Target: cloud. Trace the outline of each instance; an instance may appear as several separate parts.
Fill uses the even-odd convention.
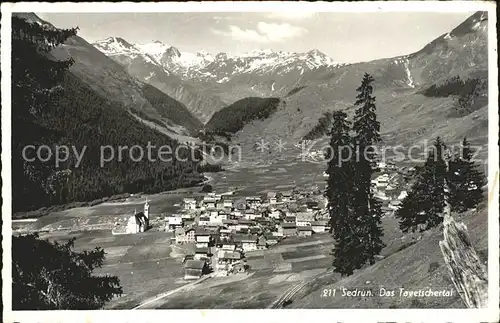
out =
[[[259,22],[256,27],[256,29],[243,29],[235,25],[230,25],[228,31],[224,31],[216,29],[211,30],[216,34],[226,36],[243,41],[252,41],[261,43],[280,42],[293,38],[302,36],[308,31],[304,29],[287,23],[273,23]]]

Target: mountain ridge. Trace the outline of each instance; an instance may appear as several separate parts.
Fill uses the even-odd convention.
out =
[[[229,55],[225,53],[219,53],[215,55],[202,51],[195,54],[180,51],[175,47],[158,42],[135,45],[116,37],[111,37],[93,43],[96,48],[126,68],[130,74],[142,81],[153,85],[186,105],[190,111],[205,124],[215,112],[241,99],[254,96],[267,97],[280,95],[299,80],[313,78],[315,74],[324,75],[345,64],[336,63],[330,58],[316,49],[311,50],[305,53],[281,52],[276,52],[269,50],[257,50],[241,55]]]

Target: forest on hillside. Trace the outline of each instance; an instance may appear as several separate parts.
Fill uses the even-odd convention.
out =
[[[169,146],[173,152],[180,145],[176,141],[146,126],[132,116],[119,104],[99,95],[67,69],[73,64],[72,59],[56,62],[47,58],[47,53],[76,33],[76,30],[54,30],[44,26],[29,23],[21,18],[13,17],[12,70],[13,79],[12,102],[12,179],[13,211],[26,211],[42,207],[78,201],[89,201],[116,194],[142,192],[151,193],[193,185],[202,181],[202,175],[197,172],[198,162],[192,160],[190,151],[185,148],[179,150],[180,157],[186,160],[160,161],[157,157],[157,149],[151,149],[151,159],[147,155],[147,146]],[[56,165],[54,157],[57,146],[65,145],[70,148],[67,161]],[[140,146],[146,155],[139,160],[137,151],[131,158],[128,150],[124,150],[122,160],[118,159],[118,147],[131,147],[135,145]],[[101,147],[110,145],[115,152],[115,158],[101,166]],[[36,147],[48,146],[38,158],[33,148],[26,151],[26,156],[22,155],[23,149],[29,145]],[[73,151],[81,152],[86,148],[81,163],[77,166],[77,159]],[[149,93],[148,98],[154,101],[155,93]]]
[[[243,128],[248,123],[254,120],[262,120],[267,118],[275,112],[281,100],[277,98],[267,98],[249,97],[235,102],[215,113],[206,125],[206,129],[214,134],[235,133]]]
[[[165,118],[178,125],[184,126],[191,134],[195,134],[204,125],[187,109],[185,105],[181,103],[149,84],[144,84],[142,89],[145,97],[160,115],[161,117]]]

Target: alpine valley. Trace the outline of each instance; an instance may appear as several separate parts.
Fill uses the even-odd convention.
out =
[[[122,38],[113,36],[91,44],[78,36],[71,37],[63,44],[55,48],[50,54],[56,60],[71,58],[75,61],[70,70],[71,78],[101,99],[115,106],[118,114],[137,120],[141,127],[146,127],[178,142],[201,142],[206,139],[201,133],[216,134],[215,141],[238,145],[246,152],[255,151],[256,141],[285,139],[296,146],[304,139],[325,140],[328,127],[318,127],[325,114],[334,110],[343,110],[349,115],[353,114],[356,89],[364,73],[374,76],[374,91],[376,96],[378,119],[381,123],[382,140],[387,144],[412,145],[440,136],[447,142],[459,142],[465,135],[473,144],[482,145],[487,144],[487,12],[476,12],[460,25],[430,42],[417,52],[402,56],[352,64],[339,63],[316,49],[303,53],[256,50],[242,55],[212,54],[202,51],[195,53],[182,52],[175,47],[156,41],[144,44],[133,44]],[[457,114],[455,107],[457,96],[452,93],[431,93],[430,89],[441,86],[458,76],[463,80],[476,77],[484,85],[471,110]],[[283,152],[270,151],[265,155],[251,154],[241,166],[262,162],[271,163]],[[34,14],[16,15],[50,28],[54,27]],[[484,157],[487,152],[484,148],[479,154]]]
[[[433,40],[419,51],[407,55],[353,64],[343,64],[314,49],[306,53],[276,52],[269,50],[259,50],[232,57],[224,53],[212,54],[201,51],[195,54],[180,51],[173,46],[156,41],[145,44],[132,44],[119,37],[111,37],[93,44],[100,51],[124,67],[130,74],[141,81],[152,85],[184,104],[202,123],[210,125],[210,118],[218,111],[228,109],[239,100],[255,97],[280,99],[279,107],[265,119],[248,122],[232,136],[236,142],[255,143],[255,138],[291,138],[299,140],[312,130],[324,113],[337,108],[351,113],[357,86],[365,72],[371,74],[375,79],[374,89],[377,97],[379,118],[384,139],[389,143],[408,144],[439,136],[455,141],[466,135],[474,141],[486,144],[487,124],[487,101],[484,97],[469,115],[453,116],[454,96],[429,96],[424,94],[425,90],[433,85],[439,85],[456,76],[466,79],[476,77],[487,82],[487,18],[485,12],[477,12],[453,30]]]
[[[33,13],[14,13],[12,21],[12,181],[13,235],[40,234],[39,238],[65,242],[43,257],[50,271],[36,265],[37,257],[26,257],[22,251],[37,252],[37,248],[13,249],[14,287],[24,293],[13,293],[20,309],[33,309],[25,299],[49,299],[36,308],[76,309],[74,304],[89,298],[91,305],[77,309],[298,308],[464,308],[456,279],[481,287],[486,278],[466,280],[472,275],[480,276],[488,255],[488,204],[485,185],[462,175],[463,185],[454,185],[455,192],[474,192],[478,203],[456,213],[459,230],[447,231],[444,220],[426,230],[404,231],[396,213],[409,203],[411,215],[422,219],[430,209],[438,219],[445,207],[419,208],[427,198],[437,205],[445,202],[448,179],[461,174],[436,162],[427,168],[407,160],[379,162],[376,170],[367,163],[349,162],[346,167],[326,163],[321,147],[364,142],[350,135],[345,117],[353,121],[357,94],[365,94],[366,133],[378,134],[378,119],[383,146],[422,147],[440,137],[445,144],[460,144],[465,136],[470,144],[481,148],[475,157],[487,162],[488,122],[488,12],[473,12],[469,18],[412,54],[356,63],[342,63],[314,48],[303,52],[284,52],[262,49],[240,54],[189,52],[159,41],[136,44],[116,34],[92,43],[78,35],[78,30],[61,30]],[[347,259],[333,253],[346,250],[335,243],[346,240],[354,258],[363,258],[373,231],[365,228],[372,220],[377,230],[377,253],[348,273],[335,272],[333,261]],[[26,160],[24,147],[44,144],[49,155],[58,156],[61,147],[71,147],[82,154],[81,160],[71,154],[58,166],[53,158]],[[426,290],[431,288],[454,292],[451,297],[370,297],[379,290]],[[182,152],[168,161],[155,158],[133,158],[132,147],[147,148],[151,145]],[[87,285],[102,289],[104,279],[111,279],[122,287],[106,294],[102,303]],[[339,298],[348,286],[365,293]],[[225,158],[216,161],[210,153],[221,147]],[[79,293],[75,287],[84,286],[84,297],[59,297]],[[116,149],[113,158],[103,153],[103,147]],[[123,160],[117,155],[124,146],[129,148]],[[352,239],[338,238],[332,234],[354,234]],[[64,272],[58,262],[68,263],[76,259]],[[371,85],[377,112],[372,111]],[[417,187],[419,176],[430,180]],[[416,188],[420,189],[415,200],[409,198]],[[452,271],[458,262],[465,270]],[[353,201],[366,203],[358,208]],[[455,248],[456,253],[442,251]]]

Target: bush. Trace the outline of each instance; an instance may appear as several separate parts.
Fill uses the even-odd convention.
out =
[[[202,192],[205,193],[209,193],[213,191],[213,189],[211,185],[207,184],[208,185],[204,185],[202,189]]]
[[[440,267],[439,263],[435,262],[433,262],[429,265],[428,272],[428,273],[432,273]]]
[[[210,164],[206,163],[208,164],[198,166],[197,170],[199,173],[203,173],[207,172],[208,173],[212,173],[219,172],[225,170],[219,165],[214,165]]]

